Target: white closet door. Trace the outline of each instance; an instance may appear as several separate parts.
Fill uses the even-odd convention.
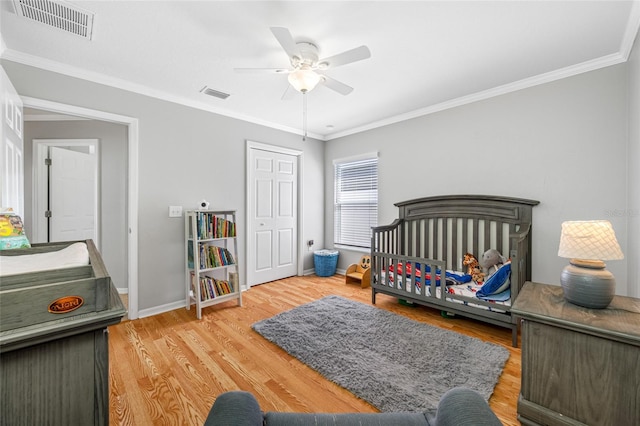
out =
[[[253,285],[293,276],[297,274],[297,208],[297,156],[255,149],[251,149],[249,177],[251,184],[250,193],[249,238],[248,255],[248,284]]]

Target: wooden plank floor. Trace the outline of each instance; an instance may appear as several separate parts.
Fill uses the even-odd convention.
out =
[[[263,410],[311,412],[377,412],[374,407],[326,379],[253,331],[251,324],[299,305],[333,294],[365,303],[371,302],[371,289],[362,289],[356,284],[345,285],[343,276],[324,278],[314,276],[296,277],[256,286],[243,293],[243,307],[238,307],[236,302],[229,302],[204,309],[202,321],[196,319],[194,310],[181,309],[142,319],[129,321],[110,327],[110,425],[201,425],[217,395],[225,391],[240,389],[253,392]],[[400,305],[395,298],[378,294],[376,306],[420,321],[499,344],[509,349],[511,354],[490,401],[491,407],[505,425],[520,425],[516,418],[516,403],[520,386],[521,351],[512,347],[510,330],[460,318],[443,319],[438,311],[423,307],[414,308]]]

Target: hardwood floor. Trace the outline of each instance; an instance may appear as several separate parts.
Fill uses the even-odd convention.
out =
[[[345,285],[343,276],[324,278],[313,276],[295,277],[254,287],[243,293],[243,307],[238,307],[235,301],[207,308],[203,312],[202,320],[196,319],[194,310],[180,309],[155,316],[126,322],[110,327],[110,425],[202,425],[216,396],[224,391],[240,389],[252,392],[264,411],[335,412],[377,412],[375,408],[320,375],[250,329],[253,323],[294,307],[333,294],[371,304],[371,291],[355,284]],[[423,322],[499,344],[509,349],[511,355],[489,402],[491,407],[505,425],[519,425],[516,416],[516,403],[520,386],[521,351],[511,347],[511,331],[462,318],[443,319],[438,311],[423,307],[408,307],[399,304],[395,298],[378,294],[376,306]]]

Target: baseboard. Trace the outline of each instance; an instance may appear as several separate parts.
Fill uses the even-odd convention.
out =
[[[138,311],[138,318],[143,318],[152,316],[167,312],[181,308],[185,310],[185,300],[183,300],[174,302],[167,304],[154,307],[146,309],[142,309]]]
[[[138,318],[148,317],[160,314],[174,310],[179,309],[185,309],[185,299],[167,304],[145,309],[139,310],[138,314]],[[241,291],[247,291],[241,285]],[[195,306],[192,306],[192,309],[195,309]]]
[[[315,269],[309,269],[303,271],[303,276],[306,276],[315,274]],[[336,272],[336,274],[343,275],[347,274],[345,269],[337,269]]]

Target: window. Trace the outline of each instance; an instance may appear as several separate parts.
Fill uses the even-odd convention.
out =
[[[377,154],[356,159],[334,160],[335,173],[334,178],[335,185],[334,198],[334,243],[338,245],[349,246],[356,248],[370,248],[371,240],[371,227],[377,226],[378,181]]]

